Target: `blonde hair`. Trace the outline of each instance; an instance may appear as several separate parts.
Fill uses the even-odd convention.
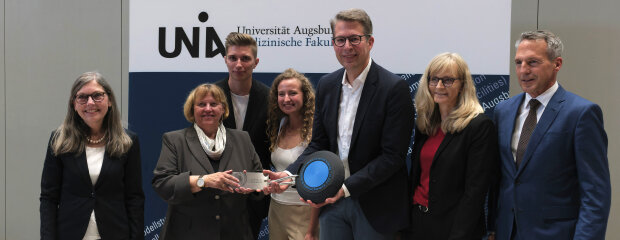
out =
[[[64,121],[55,131],[52,138],[51,147],[54,154],[57,155],[68,153],[76,153],[76,155],[82,154],[87,144],[85,139],[90,133],[90,128],[83,120],[75,110],[75,99],[78,91],[89,82],[94,81],[103,88],[110,104],[110,106],[104,118],[102,125],[102,129],[107,140],[105,147],[110,156],[119,157],[128,151],[132,145],[132,140],[126,133],[123,128],[120,118],[120,113],[117,107],[115,96],[110,86],[99,72],[87,72],[80,75],[74,82],[72,86],[68,103],[68,110]]]
[[[462,131],[469,123],[474,118],[479,114],[484,112],[476,96],[476,91],[471,74],[466,62],[459,54],[446,52],[435,56],[430,62],[420,80],[420,85],[415,97],[415,105],[417,113],[416,125],[421,132],[429,136],[434,135],[439,127],[447,133],[454,133]],[[456,73],[458,79],[463,80],[462,88],[457,98],[457,103],[455,107],[444,121],[441,120],[438,104],[434,102],[433,98],[428,87],[428,83],[431,77],[443,71],[451,71]]]
[[[303,141],[310,142],[312,135],[312,127],[315,108],[315,96],[313,87],[307,77],[293,69],[289,68],[275,78],[270,89],[269,100],[269,109],[267,123],[267,134],[270,140],[270,151],[274,151],[278,143],[277,139],[280,121],[286,114],[281,111],[278,105],[278,85],[284,80],[293,79],[297,79],[300,83],[303,96],[303,105],[300,112],[303,114],[303,125],[301,131],[301,137]]]
[[[224,112],[220,121],[221,122],[228,117],[229,113],[226,96],[221,88],[213,84],[201,84],[192,90],[188,95],[183,108],[185,117],[188,122],[193,123],[195,122],[194,111],[194,106],[197,100],[199,100],[203,98],[209,94],[218,102],[222,105]]]

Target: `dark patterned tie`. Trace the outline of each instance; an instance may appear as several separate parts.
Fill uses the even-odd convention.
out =
[[[540,106],[540,102],[535,99],[531,99],[529,102],[530,107],[528,115],[525,120],[524,124],[522,128],[518,144],[516,154],[516,164],[517,168],[519,167],[533,131],[535,128],[537,123],[537,119],[536,110]]]

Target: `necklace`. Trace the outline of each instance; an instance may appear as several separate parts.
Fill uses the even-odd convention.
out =
[[[94,140],[89,137],[91,136],[87,136],[86,138],[89,143],[93,144],[97,144],[101,142],[105,139],[106,135],[105,133],[101,138]]]

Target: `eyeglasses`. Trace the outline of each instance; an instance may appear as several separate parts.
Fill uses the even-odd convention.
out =
[[[88,94],[82,94],[76,95],[75,99],[77,103],[81,104],[85,104],[87,103],[89,98],[92,98],[94,102],[99,102],[103,101],[105,94],[105,92],[94,92],[96,93]]]
[[[354,35],[346,37],[333,37],[332,39],[335,46],[339,47],[343,47],[346,43],[347,39],[351,45],[357,45],[361,43],[363,37],[369,37],[372,35],[367,35],[369,34],[365,35]]]
[[[439,81],[441,81],[445,88],[446,87],[451,87],[456,79],[457,80],[459,79],[457,78],[444,78],[432,77],[429,81],[429,85],[434,87],[438,85]]]

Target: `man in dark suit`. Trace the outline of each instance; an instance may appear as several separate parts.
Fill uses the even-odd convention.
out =
[[[563,61],[561,54],[563,46],[559,38],[549,31],[523,32],[517,43],[515,62],[518,81],[524,92],[498,105],[493,113],[498,130],[501,163],[501,179],[499,188],[496,229],[497,239],[604,239],[610,207],[611,197],[610,177],[607,156],[607,138],[603,125],[603,118],[601,109],[598,105],[567,91],[557,83],[556,76],[562,65]]]
[[[222,88],[227,97],[227,101],[230,111],[230,116],[223,121],[225,127],[235,129],[246,131],[250,135],[251,141],[260,159],[263,169],[270,169],[271,162],[270,157],[268,138],[266,134],[266,125],[269,88],[264,84],[252,78],[253,71],[260,61],[257,57],[257,43],[251,36],[243,33],[232,32],[227,37],[225,42],[226,50],[225,62],[230,76],[215,83],[218,87]],[[260,200],[249,199],[250,220],[254,237],[258,237],[260,227],[263,219],[267,216],[270,196],[266,196]]]
[[[336,195],[319,204],[308,202],[314,207],[322,207],[320,218],[320,239],[393,239],[396,232],[408,225],[408,216],[407,177],[405,159],[414,121],[413,106],[406,82],[371,60],[370,55],[374,42],[370,17],[362,9],[351,9],[339,12],[331,23],[333,34],[333,46],[338,60],[343,68],[322,77],[317,85],[315,114],[312,139],[304,153],[286,170],[290,173],[296,173],[306,156],[316,151],[327,150],[338,154],[345,166],[345,182]],[[267,191],[281,192],[286,187],[273,184]],[[270,173],[272,179],[287,176],[286,172]]]

